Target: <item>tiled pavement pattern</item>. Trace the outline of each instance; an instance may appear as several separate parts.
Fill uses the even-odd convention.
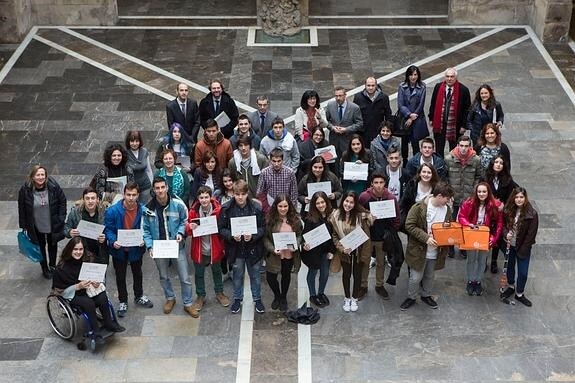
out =
[[[432,312],[420,302],[406,313],[398,309],[405,295],[405,269],[396,288],[390,287],[391,301],[382,302],[373,291],[374,280],[370,280],[370,292],[357,314],[344,314],[341,309],[342,288],[339,275],[331,275],[327,290],[333,304],[322,311],[322,320],[311,327],[313,382],[410,382],[575,381],[575,326],[572,320],[575,285],[572,278],[575,265],[569,247],[575,243],[570,223],[575,215],[571,194],[575,180],[573,166],[575,109],[533,42],[529,39],[460,70],[460,78],[473,92],[482,81],[492,83],[506,113],[504,139],[512,151],[513,173],[519,183],[526,186],[541,215],[538,242],[533,253],[526,295],[535,302],[532,308],[502,305],[495,296],[499,278],[486,274],[487,295],[469,298],[464,292],[464,260],[449,260],[447,268],[437,274],[436,287],[440,309]],[[162,297],[156,269],[148,257],[145,261],[145,290],[157,305],[149,311],[130,304],[128,315],[122,322],[128,330],[94,353],[77,351],[74,345],[57,338],[49,327],[44,308],[49,283],[40,278],[39,268],[17,254],[15,235],[17,229],[16,194],[32,162],[45,163],[73,200],[93,174],[106,142],[121,139],[128,128],[142,129],[149,148],[165,126],[165,100],[33,39],[0,86],[0,174],[4,182],[0,191],[0,382],[41,382],[93,381],[97,373],[100,381],[121,382],[187,381],[208,382],[233,382],[236,374],[241,319],[218,306],[208,285],[208,303],[197,321],[183,314],[180,301],[170,316],[161,314]],[[76,30],[81,33],[204,86],[210,76],[221,76],[235,99],[251,104],[260,91],[269,93],[274,109],[290,115],[304,89],[315,87],[326,100],[335,82],[351,87],[359,86],[368,72],[381,76],[479,35],[486,29],[390,30],[321,30],[319,48],[246,48],[244,30],[220,30],[215,44],[208,31],[132,30]],[[298,328],[270,311],[254,320],[251,382],[296,382],[298,378]],[[440,73],[445,66],[461,63],[525,35],[522,29],[508,29],[422,66],[424,78]],[[110,57],[63,32],[42,30],[39,34],[138,78],[146,79],[150,73],[126,64],[120,57]],[[355,3],[355,14],[383,14],[376,6],[368,10],[365,1]],[[313,12],[331,6],[334,12],[345,12],[333,3],[321,0],[312,4]],[[138,2],[142,14],[153,11],[152,2]],[[108,273],[110,295],[116,303],[114,277]],[[385,82],[385,89],[394,93],[398,78]],[[295,274],[288,302],[295,307]],[[264,301],[269,308],[272,298],[264,281]],[[198,14],[216,14],[213,8],[198,8]],[[179,38],[188,43],[188,54],[174,40]],[[241,14],[245,9],[231,9],[226,14]],[[231,283],[225,282],[226,293],[231,296]]]

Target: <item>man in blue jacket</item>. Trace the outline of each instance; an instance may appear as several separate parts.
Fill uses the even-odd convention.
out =
[[[133,282],[134,300],[135,304],[148,308],[153,308],[153,303],[147,296],[143,294],[142,277],[142,257],[145,251],[144,243],[142,242],[141,246],[127,247],[121,246],[117,240],[119,229],[141,229],[141,223],[143,210],[143,206],[138,202],[139,194],[139,186],[134,182],[128,182],[124,188],[123,199],[119,201],[107,209],[105,213],[105,236],[108,242],[109,251],[111,255],[115,272],[119,298],[118,317],[124,317],[128,309],[128,296],[126,282],[126,275],[128,263],[132,269]]]

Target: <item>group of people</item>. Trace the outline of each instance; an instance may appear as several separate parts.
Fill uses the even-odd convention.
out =
[[[491,273],[498,273],[497,258],[501,249],[508,254],[507,285],[502,294],[531,307],[531,303],[524,294],[531,250],[537,234],[538,214],[529,202],[526,191],[513,181],[509,148],[500,140],[504,114],[489,84],[480,85],[471,104],[469,89],[458,81],[456,69],[447,68],[443,81],[435,85],[427,120],[424,113],[426,90],[419,68],[410,65],[398,89],[397,114],[393,117],[389,100],[372,76],[365,80],[365,89],[348,100],[345,88],[335,87],[334,99],[323,109],[317,91],[306,90],[296,111],[294,128],[289,130],[282,119],[270,110],[270,100],[264,96],[257,97],[257,111],[241,115],[219,79],[210,82],[208,95],[198,103],[189,97],[187,84],[177,84],[177,97],[165,106],[169,130],[152,158],[139,131],[128,131],[123,144],[110,144],[104,151],[103,162],[74,208],[66,216],[66,197],[57,183],[43,166],[34,166],[26,183],[21,188],[18,200],[20,226],[41,249],[45,259],[41,264],[44,277],[54,279],[54,287],[65,291],[66,280],[80,298],[98,284],[77,280],[79,268],[69,264],[87,260],[107,264],[111,255],[118,289],[118,317],[124,317],[128,311],[127,268],[132,270],[134,303],[145,308],[154,306],[143,290],[142,259],[147,252],[154,259],[165,296],[164,313],[172,312],[177,299],[167,270],[175,265],[179,276],[183,308],[191,317],[198,317],[206,302],[205,270],[210,265],[216,302],[236,313],[242,309],[244,272],[247,268],[256,312],[266,312],[261,296],[261,274],[265,269],[265,278],[274,296],[271,309],[286,311],[289,306],[287,298],[293,271],[298,272],[302,261],[308,268],[307,281],[311,303],[320,308],[331,303],[324,291],[331,271],[341,268],[344,294],[343,311],[357,312],[360,300],[367,295],[370,265],[375,266],[375,292],[384,299],[390,299],[384,283],[394,286],[404,262],[408,265],[408,296],[400,306],[403,311],[415,304],[417,296],[433,309],[439,306],[432,295],[435,270],[444,268],[446,257],[455,257],[454,247],[438,246],[431,230],[432,223],[455,221],[472,228],[488,226],[490,251],[458,251],[467,260],[465,289],[469,295],[481,295],[485,288],[481,280],[491,251]],[[158,240],[175,240],[179,245],[178,259],[154,258],[154,242]],[[123,246],[118,240],[118,231],[141,228],[143,237],[139,246]],[[104,225],[104,231],[96,238],[83,238],[77,227],[82,220]],[[216,217],[217,231],[202,235],[193,235],[207,217]],[[389,201],[390,211],[384,216],[371,212],[375,202]],[[224,292],[223,276],[231,274],[234,297],[228,298]],[[57,242],[65,237],[72,238],[57,264]],[[310,239],[323,229],[330,235],[316,244]],[[194,300],[189,269],[191,259],[194,269],[196,296]],[[366,237],[351,246],[349,239],[362,231]],[[399,232],[407,234],[407,246],[404,254]],[[101,302],[92,297],[92,311]],[[390,270],[385,281],[385,268],[389,264]],[[403,137],[394,136],[401,129]],[[286,237],[294,240],[286,245]]]

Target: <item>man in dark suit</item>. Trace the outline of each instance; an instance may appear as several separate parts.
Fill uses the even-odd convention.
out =
[[[188,85],[181,83],[177,85],[177,98],[167,103],[166,110],[168,129],[176,122],[183,126],[185,132],[193,143],[197,143],[197,138],[200,126],[200,116],[197,102],[194,100],[188,97],[189,91]]]
[[[435,85],[431,100],[429,112],[429,120],[433,128],[433,132],[437,155],[444,159],[445,142],[448,142],[450,151],[454,149],[458,139],[465,131],[468,111],[471,103],[469,89],[458,81],[457,76],[457,71],[453,68],[448,68],[445,72],[443,81]]]
[[[210,92],[202,99],[199,106],[200,114],[200,122],[205,129],[206,122],[210,119],[215,119],[220,113],[225,112],[230,121],[227,125],[219,127],[225,138],[229,139],[233,134],[233,129],[237,126],[239,113],[238,109],[234,101],[229,94],[224,91],[224,87],[220,80],[215,79],[210,81],[209,88]]]
[[[248,114],[248,119],[250,120],[252,128],[261,138],[264,138],[272,127],[272,123],[278,116],[277,114],[269,110],[270,103],[266,95],[262,95],[257,97],[256,101],[257,105],[257,110],[252,112]]]
[[[352,102],[346,101],[346,90],[342,87],[335,87],[335,101],[331,101],[327,104],[326,111],[326,116],[328,123],[327,127],[330,132],[329,137],[329,143],[335,147],[339,159],[347,149],[351,135],[356,133],[361,134],[363,127],[363,120],[359,106]],[[364,143],[365,145],[370,146]]]
[[[382,122],[391,119],[392,113],[388,95],[385,94],[374,77],[368,77],[365,81],[365,88],[362,92],[358,93],[354,96],[353,102],[359,106],[361,110],[363,120],[364,142],[368,148],[373,139],[379,135]]]

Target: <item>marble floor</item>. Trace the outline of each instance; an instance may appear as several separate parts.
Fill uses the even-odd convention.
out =
[[[164,21],[125,19],[116,27],[72,28],[38,28],[30,42],[16,52],[20,54],[13,67],[4,65],[17,46],[0,47],[0,176],[3,180],[0,197],[0,382],[91,382],[97,374],[105,382],[416,382],[575,381],[575,261],[569,248],[575,244],[573,190],[575,183],[575,94],[572,88],[574,55],[568,46],[543,46],[529,28],[449,27],[441,18],[422,19],[419,26],[362,20],[362,16],[421,14],[444,15],[448,1],[356,1],[351,9],[333,0],[311,1],[311,12],[318,35],[318,47],[247,47],[249,18],[235,24],[222,17],[220,29],[206,22],[183,22],[173,29]],[[405,313],[398,309],[406,294],[406,269],[402,271],[396,287],[387,286],[392,299],[383,302],[373,290],[375,276],[372,269],[369,293],[356,313],[343,313],[341,275],[331,274],[327,292],[333,304],[321,311],[321,321],[310,327],[289,324],[281,313],[270,311],[271,293],[265,281],[262,286],[267,313],[253,316],[247,301],[241,315],[233,315],[216,303],[208,281],[208,302],[197,320],[186,315],[179,304],[169,317],[162,313],[163,298],[155,266],[147,257],[144,262],[144,287],[156,306],[147,310],[131,304],[123,325],[128,329],[92,354],[58,338],[49,326],[44,303],[51,283],[42,279],[39,267],[19,256],[16,241],[18,226],[16,196],[32,164],[43,163],[63,187],[70,202],[77,198],[101,161],[102,151],[108,142],[122,140],[127,129],[141,129],[148,148],[154,151],[166,129],[165,103],[173,97],[175,83],[184,80],[191,85],[193,98],[202,98],[210,78],[219,77],[244,112],[252,109],[257,95],[268,94],[273,109],[290,122],[304,90],[314,88],[326,102],[337,84],[359,92],[365,76],[375,75],[396,108],[395,93],[407,65],[417,63],[430,90],[447,66],[457,66],[460,79],[473,93],[484,81],[491,84],[505,111],[504,142],[511,148],[514,179],[526,188],[540,215],[540,229],[532,257],[526,294],[533,302],[533,308],[503,305],[497,298],[499,276],[485,274],[487,293],[479,298],[465,295],[464,259],[448,259],[447,267],[436,275],[435,291],[440,307],[433,311],[420,302]],[[119,1],[121,16],[251,16],[254,12],[253,1],[125,1]],[[292,309],[307,299],[304,270],[293,276],[288,300]],[[112,269],[108,272],[108,290],[114,303],[118,302]],[[233,286],[227,281],[224,290],[231,296]],[[323,16],[355,16],[330,19]]]

